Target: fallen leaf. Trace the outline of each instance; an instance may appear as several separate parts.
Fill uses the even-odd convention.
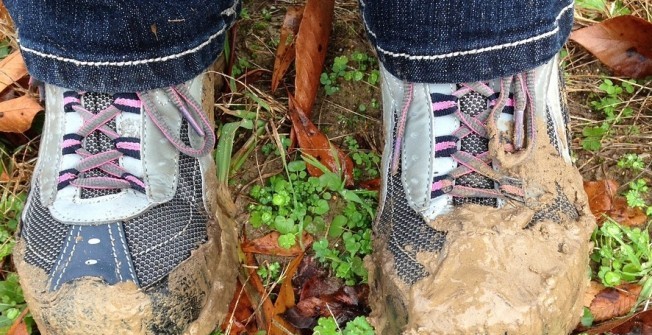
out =
[[[596,322],[607,320],[627,314],[632,308],[635,305],[642,288],[640,285],[634,284],[624,284],[613,288],[607,287],[598,293],[590,304],[589,308]]]
[[[302,329],[311,328],[315,326],[319,317],[326,317],[333,316],[338,323],[343,324],[361,315],[365,315],[369,311],[366,305],[366,299],[368,295],[368,285],[360,285],[355,287],[344,286],[339,288],[336,292],[328,295],[323,295],[316,297],[311,297],[299,301],[294,307],[289,309],[284,315],[285,319],[297,327]]]
[[[34,117],[39,111],[43,110],[43,108],[36,99],[27,95],[25,95],[20,97],[6,101],[0,102],[0,132],[22,133],[28,130],[30,127]]]
[[[26,66],[22,57],[19,51],[14,51],[0,62],[0,92],[4,91],[9,85],[11,85],[28,74]]]
[[[320,316],[333,316],[339,323],[343,323],[361,315],[366,315],[369,311],[367,303],[369,288],[366,284],[353,287],[344,286],[340,280],[328,276],[328,272],[323,269],[312,257],[306,257],[300,266],[298,272],[293,281],[294,287],[300,289],[299,300],[295,306],[287,310],[284,314],[285,319],[299,329],[309,329],[315,326]]]
[[[613,199],[612,204],[612,208],[607,213],[607,215],[617,222],[627,226],[640,226],[644,225],[647,221],[647,217],[643,210],[639,208],[633,208],[628,206],[625,198],[618,196]]]
[[[253,335],[257,330],[256,322],[251,322],[253,318],[252,317],[254,313],[254,308],[242,285],[239,280],[236,283],[236,287],[233,298],[229,306],[229,310],[227,317],[221,325],[221,329],[228,334],[241,334],[243,331]]]
[[[296,273],[303,259],[304,254],[302,253],[290,262],[276,300],[274,306],[274,316],[272,326],[270,330],[270,335],[286,335],[287,332],[296,333],[297,331],[295,327],[282,318],[282,314],[285,313],[288,308],[295,306],[295,298],[294,289],[292,284],[292,280]]]
[[[276,91],[281,80],[294,60],[296,56],[295,40],[303,17],[304,6],[288,7],[281,29],[279,43],[276,53],[274,68],[271,85],[272,92]]]
[[[28,308],[25,308],[21,313],[14,321],[7,333],[7,335],[29,335],[29,333],[26,325],[24,319],[28,312]]]
[[[612,199],[616,194],[619,184],[613,180],[599,180],[597,181],[584,181],[583,185],[588,198],[590,210],[596,218],[600,218],[604,214],[612,208]]]
[[[627,317],[619,319],[611,320],[593,327],[587,330],[583,330],[581,334],[594,335],[610,334],[617,335],[652,335],[652,308],[651,310],[643,311]]]
[[[284,248],[279,246],[278,239],[280,237],[280,233],[274,231],[264,236],[244,243],[243,242],[242,249],[243,252],[278,256],[296,256],[302,254],[304,251],[298,243],[289,249]],[[313,238],[310,234],[304,233],[303,236],[303,246],[305,248],[312,244]]]
[[[307,0],[302,20],[296,40],[296,68],[295,89],[296,103],[308,116],[311,114],[320,80],[327,50],[328,43],[332,27],[333,14],[334,8],[334,0]]]
[[[334,146],[328,139],[310,120],[301,107],[297,106],[293,97],[290,94],[290,108],[289,115],[292,122],[292,126],[297,136],[299,146],[304,153],[314,157],[333,172],[337,173],[341,172],[344,177],[347,186],[353,186],[353,163],[350,157],[345,154],[342,150]],[[318,168],[308,164],[307,169],[312,176],[319,176],[324,173]]]
[[[246,270],[249,277],[248,278],[247,284],[251,285],[255,290],[249,296],[254,306],[263,307],[255,309],[258,317],[259,328],[268,329],[271,327],[273,316],[274,318],[274,306],[267,291],[266,290],[261,279],[256,270],[259,267],[253,253],[245,253],[245,264],[247,265]]]
[[[646,222],[647,217],[643,211],[639,208],[632,208],[628,206],[626,200],[622,197],[617,195],[617,190],[619,186],[617,182],[613,180],[600,180],[596,181],[584,181],[584,188],[588,198],[590,209],[600,225],[606,219],[605,216],[609,217],[622,225],[631,226],[638,226],[642,225]]]
[[[379,191],[381,187],[381,179],[379,178],[375,178],[377,179],[373,179],[360,182],[359,185],[361,188],[373,191]]]
[[[594,300],[598,293],[599,293],[605,289],[605,286],[600,283],[595,281],[591,281],[589,287],[586,291],[583,300],[583,306],[588,307],[590,306],[592,301]]]
[[[652,23],[640,18],[630,15],[625,15],[612,18],[591,26],[574,31],[569,37],[584,47],[602,62],[613,70],[615,74],[635,78],[642,78],[652,75]]]

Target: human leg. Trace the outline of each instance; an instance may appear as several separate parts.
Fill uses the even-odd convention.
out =
[[[215,140],[211,120],[202,109],[202,94],[212,99],[212,87],[204,85],[207,78],[201,73],[215,60],[221,50],[225,32],[235,19],[238,1],[168,1],[152,3],[105,1],[5,1],[18,27],[22,51],[31,74],[45,83],[46,121],[31,191],[21,220],[20,237],[14,258],[30,309],[43,334],[208,334],[226,312],[234,286],[236,232],[232,222],[218,207],[215,191],[215,168],[211,153]]]
[[[579,318],[581,294],[587,281],[588,241],[594,223],[588,210],[579,175],[570,161],[567,115],[560,93],[557,63],[553,58],[566,38],[572,22],[572,2],[541,1],[537,3],[506,1],[472,2],[362,1],[361,5],[369,35],[377,50],[382,65],[384,117],[386,140],[383,163],[385,179],[375,231],[375,254],[370,279],[375,301],[373,306],[377,329],[381,334],[395,334],[401,331],[411,334],[502,334],[541,333],[560,334],[572,330]]]

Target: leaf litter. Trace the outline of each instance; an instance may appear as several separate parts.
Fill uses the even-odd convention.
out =
[[[266,236],[260,239],[250,241],[244,244],[246,282],[237,289],[230,315],[234,316],[231,322],[225,322],[225,327],[231,327],[231,333],[255,333],[257,329],[267,329],[274,335],[275,325],[290,326],[279,315],[292,322],[298,329],[309,329],[308,324],[315,324],[318,316],[334,316],[337,321],[350,319],[355,315],[362,315],[368,312],[366,302],[368,291],[367,286],[348,287],[333,279],[309,257],[304,257],[300,248],[291,249],[286,255],[294,257],[287,268],[286,276],[274,290],[270,293],[254,270],[258,267],[254,253],[266,253],[278,255],[282,252],[272,247],[275,236]],[[301,107],[289,112],[294,124],[300,122],[304,138],[319,136],[318,144],[307,144],[308,150],[320,150],[328,153],[332,162],[325,165],[336,171],[343,171],[348,167],[337,166],[346,160],[346,156],[338,148],[336,153],[326,137],[310,120],[324,60],[332,19],[333,1],[308,0],[305,19],[312,28],[302,28],[294,39],[295,55],[301,55],[297,58],[296,99]],[[619,35],[630,39],[619,41],[614,35],[616,23],[611,24],[600,32],[587,32],[589,41],[605,33],[615,52],[596,51],[596,56],[611,60],[603,61],[618,74],[637,76],[648,74],[650,57],[646,48],[645,36],[623,34]],[[592,212],[597,216],[611,215],[623,224],[640,225],[646,221],[643,212],[630,212],[622,198],[616,195],[617,186],[608,181],[599,181],[592,197]],[[638,297],[639,287],[603,288],[590,302],[596,320],[607,319],[630,310],[633,297]],[[614,334],[652,334],[652,312],[643,311],[616,322],[611,326],[601,328],[602,332],[587,331],[588,334],[597,334],[609,331]],[[290,65],[291,51],[280,51],[281,68],[286,67],[285,71],[273,72],[279,83]],[[242,78],[250,84],[261,80],[266,75],[259,72],[245,72]],[[12,78],[20,74],[20,68],[14,66],[6,78]],[[31,123],[31,118],[29,124],[24,121],[12,130],[19,132]],[[319,23],[329,22],[327,31],[316,29]],[[289,25],[291,33],[286,32],[288,42],[296,33],[293,26]],[[366,187],[374,189],[379,186],[375,180]],[[627,24],[645,26],[642,22]],[[300,51],[300,45],[305,45],[306,51]],[[32,108],[37,107],[26,102],[26,106]],[[22,326],[17,321],[16,332]],[[573,37],[585,38],[579,33]],[[18,79],[7,82],[9,86]],[[304,245],[309,245],[310,241],[304,240]],[[248,291],[247,286],[256,288]],[[593,46],[586,46],[590,51]],[[288,44],[288,49],[294,45]]]
[[[580,44],[597,57],[603,63],[612,69],[616,75],[637,78],[643,78],[652,75],[652,23],[632,15],[624,15],[603,21],[594,25],[574,31],[569,38]]]

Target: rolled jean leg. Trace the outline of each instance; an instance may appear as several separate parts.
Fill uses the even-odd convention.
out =
[[[5,2],[18,27],[21,50],[32,76],[44,82],[43,89],[46,110],[38,157],[33,173],[30,192],[23,211],[13,259],[27,304],[41,334],[72,335],[208,335],[226,317],[237,279],[237,232],[234,220],[223,211],[212,152],[216,139],[210,115],[214,107],[214,70],[203,73],[214,61],[222,49],[225,33],[237,16],[239,0],[166,0],[162,1],[112,0],[12,0]]]
[[[556,54],[568,37],[573,21],[573,0],[534,0],[530,1],[508,0],[441,0],[435,1],[413,0],[360,0],[363,18],[370,40],[374,45],[385,68],[396,77],[414,82],[444,83],[449,82],[467,82],[491,79],[522,72],[547,62]]]
[[[595,226],[577,169],[573,167],[569,149],[571,141],[566,128],[568,118],[559,89],[559,72],[555,55],[567,37],[572,21],[572,0],[494,1],[460,0],[361,0],[364,21],[382,63],[380,67],[385,141],[380,175],[382,179],[377,221],[373,225],[373,251],[368,264],[372,313],[370,319],[378,335],[487,334],[567,334],[576,327],[583,308],[581,300],[589,281],[587,269],[591,247],[589,241]]]
[[[239,7],[239,0],[136,1],[88,0],[6,0],[5,4],[17,26],[21,51],[32,76],[44,82],[73,89],[100,92],[128,92],[141,91],[177,84],[191,79],[210,66],[221,52],[226,32],[236,18]]]

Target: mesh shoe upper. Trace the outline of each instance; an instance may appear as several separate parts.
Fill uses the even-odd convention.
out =
[[[133,94],[116,94],[80,93],[47,86],[48,119],[41,152],[27,205],[23,213],[21,235],[25,242],[25,261],[49,273],[50,290],[56,290],[64,284],[83,277],[97,277],[109,284],[131,281],[142,287],[147,287],[165,278],[173,269],[190,256],[192,251],[206,241],[210,209],[205,198],[205,173],[211,160],[207,155],[215,144],[212,129],[196,100],[199,95],[201,79],[169,89]],[[130,208],[123,208],[131,202],[135,205]]]
[[[437,252],[445,245],[446,233],[434,228],[428,223],[466,203],[500,208],[514,201],[535,211],[528,228],[543,220],[561,222],[562,218],[577,219],[580,214],[558,185],[554,200],[541,203],[529,200],[531,190],[527,189],[524,182],[513,178],[503,172],[507,170],[496,157],[490,157],[488,122],[494,122],[506,151],[527,151],[524,146],[531,145],[537,130],[535,122],[546,121],[545,128],[551,144],[563,160],[570,162],[566,125],[567,115],[561,104],[557,83],[549,90],[536,89],[526,76],[535,76],[534,71],[506,86],[500,80],[490,83],[450,84],[409,84],[399,80],[383,70],[386,133],[393,135],[387,139],[384,160],[386,178],[381,205],[381,210],[375,230],[378,240],[377,247],[386,248],[394,257],[394,266],[397,276],[409,286],[429,274],[417,259],[416,254],[422,251]],[[541,99],[547,101],[546,109],[534,111],[528,100]],[[519,150],[514,150],[516,136],[524,136]],[[558,76],[552,76],[549,80],[556,81]]]

